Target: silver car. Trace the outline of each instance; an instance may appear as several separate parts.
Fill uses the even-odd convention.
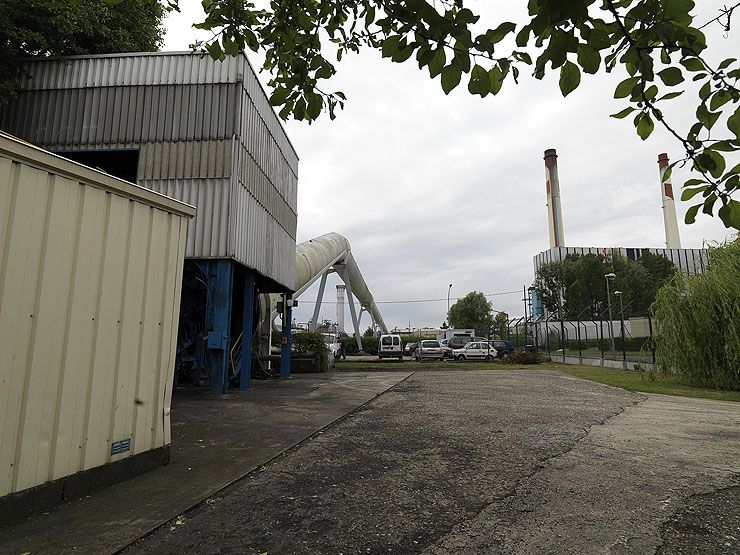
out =
[[[492,361],[497,355],[496,349],[487,342],[470,342],[460,349],[453,349],[453,358],[458,361],[473,360],[481,360]]]
[[[437,340],[421,340],[414,353],[414,356],[417,361],[421,361],[427,359],[434,359],[442,361],[444,357],[444,349]]]

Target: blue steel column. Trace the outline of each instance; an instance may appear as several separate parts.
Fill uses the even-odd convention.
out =
[[[209,275],[207,315],[208,319],[208,348],[210,357],[211,395],[223,395],[228,389],[228,351],[230,347],[230,328],[232,304],[233,282],[233,264],[231,260],[217,260],[210,263]]]
[[[240,390],[251,390],[251,375],[252,345],[254,318],[255,294],[255,275],[253,271],[247,270],[245,274],[244,299],[243,308],[243,327],[240,378]]]
[[[290,377],[291,354],[292,332],[291,334],[292,312],[292,307],[288,305],[288,297],[284,296],[283,306],[284,308],[281,344],[282,344],[280,374],[281,378],[286,378]]]

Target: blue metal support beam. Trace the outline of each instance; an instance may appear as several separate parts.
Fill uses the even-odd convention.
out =
[[[240,380],[239,384],[240,390],[251,390],[251,369],[254,320],[254,311],[256,298],[255,277],[255,272],[246,269],[245,276],[243,312],[243,328],[241,348],[241,359]]]
[[[283,318],[282,322],[281,353],[281,359],[280,374],[281,378],[290,378],[291,354],[292,334],[291,330],[292,316],[292,309],[288,295],[283,295]]]
[[[208,291],[206,315],[207,319],[206,326],[208,333],[207,345],[210,357],[209,374],[211,378],[211,395],[223,395],[228,389],[228,355],[230,347],[230,330],[233,288],[233,262],[229,260],[215,260],[209,262],[208,283]]]

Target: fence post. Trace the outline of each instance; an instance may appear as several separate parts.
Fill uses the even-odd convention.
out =
[[[652,318],[651,318],[650,309],[648,312],[648,318],[649,332],[651,349],[652,359],[652,363],[655,368],[656,362],[656,353],[654,340],[653,335]]]
[[[600,336],[599,343],[601,352],[601,356],[602,362],[604,359],[604,350],[603,329],[603,319],[599,319]]]
[[[580,319],[577,319],[577,339],[579,347],[579,362],[581,362],[582,356],[582,346],[580,332]]]

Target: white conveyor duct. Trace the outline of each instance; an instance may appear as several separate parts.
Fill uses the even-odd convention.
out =
[[[347,297],[356,338],[361,349],[359,325],[363,312],[368,312],[383,333],[387,333],[387,328],[369,289],[352,254],[349,242],[344,236],[332,232],[296,245],[296,262],[293,300],[297,298],[314,283],[320,279],[320,287],[312,320],[312,326],[316,325],[323,296],[327,275],[335,271],[346,285]],[[281,295],[270,295],[270,306],[274,310]],[[359,317],[355,309],[353,297],[357,298],[361,306]],[[273,312],[269,322],[273,321],[275,313]]]

